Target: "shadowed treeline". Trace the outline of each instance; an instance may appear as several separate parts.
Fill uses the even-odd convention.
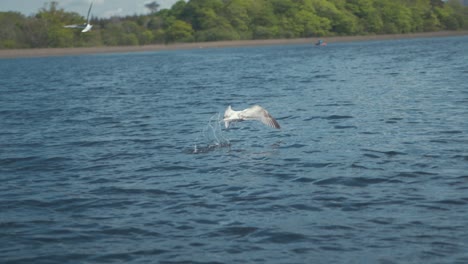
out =
[[[63,47],[82,47],[163,44],[179,42],[195,42],[240,40],[302,38],[328,36],[341,36],[408,33],[468,29],[468,7],[463,7],[458,0],[450,0],[446,2],[439,0],[267,0],[191,0],[186,2],[182,0],[176,3],[169,9],[158,10],[156,1],[153,6],[147,5],[152,14],[109,18],[103,19],[94,17],[91,22],[94,26],[92,32],[82,33],[78,30],[64,28],[63,25],[83,23],[84,19],[80,14],[67,11],[59,7],[57,2],[48,2],[35,15],[25,16],[16,12],[0,12],[0,49]]]

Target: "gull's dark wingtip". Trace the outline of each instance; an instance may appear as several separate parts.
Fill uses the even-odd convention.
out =
[[[281,129],[281,127],[278,122],[274,119],[272,119],[273,123],[273,127],[277,129]]]

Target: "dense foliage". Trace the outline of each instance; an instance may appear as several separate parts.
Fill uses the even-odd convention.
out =
[[[89,33],[82,33],[78,30],[63,28],[67,24],[82,24],[85,19],[79,14],[58,8],[57,2],[49,2],[33,16],[25,16],[16,12],[0,12],[0,48],[74,47],[110,45],[142,45],[156,43],[231,40],[314,37],[321,36],[383,34],[421,32],[447,30],[468,29],[468,7],[463,7],[458,0],[450,0],[446,2],[439,0],[192,0],[186,1],[180,0],[169,9],[158,10],[159,4],[155,2],[148,4],[149,14],[145,15],[99,19],[94,17],[91,23],[95,26]]]

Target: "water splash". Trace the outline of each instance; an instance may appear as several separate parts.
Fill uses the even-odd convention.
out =
[[[212,116],[205,127],[202,130],[197,138],[193,147],[190,152],[192,154],[197,154],[210,152],[218,149],[225,148],[230,148],[231,144],[229,139],[223,135],[222,126],[222,121],[221,114],[219,113]]]

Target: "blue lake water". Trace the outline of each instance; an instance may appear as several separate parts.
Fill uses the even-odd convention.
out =
[[[468,263],[468,36],[350,43],[331,43],[326,47],[303,45],[231,48],[0,60],[0,263],[394,263]],[[227,131],[218,121],[228,104],[239,111],[254,104],[263,105],[283,127],[278,131],[253,121],[239,122]]]

